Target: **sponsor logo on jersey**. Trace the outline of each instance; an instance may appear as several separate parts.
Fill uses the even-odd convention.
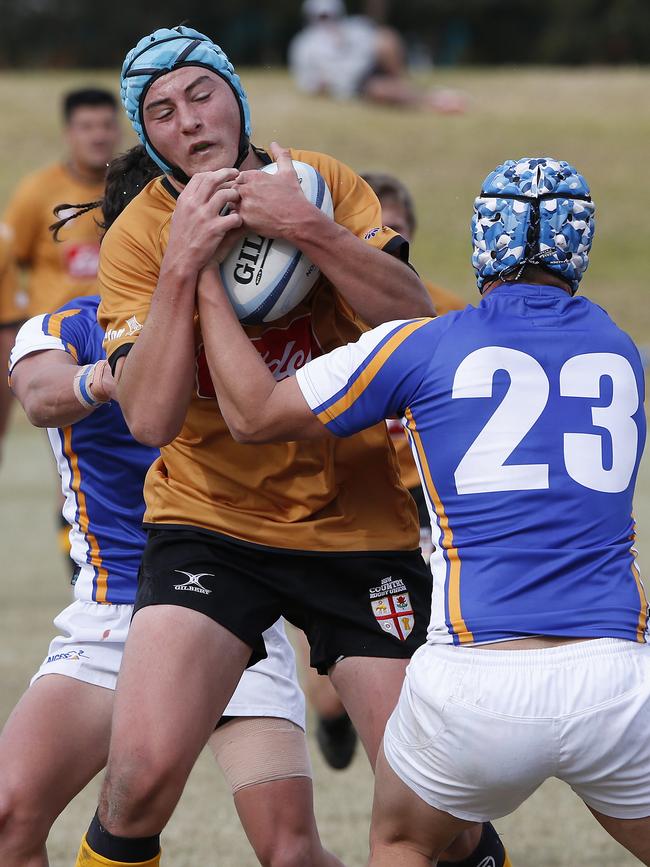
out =
[[[381,227],[376,227],[366,232],[364,236],[364,240],[369,240],[373,238],[381,231]]]
[[[197,592],[204,595],[208,595],[212,593],[212,590],[204,587],[201,583],[200,579],[207,577],[215,577],[213,573],[199,573],[195,574],[183,571],[184,570],[174,570],[175,572],[187,576],[188,580],[185,582],[180,584],[174,585],[174,589],[178,591],[188,591]]]
[[[99,244],[95,243],[67,243],[63,253],[67,269],[68,275],[74,278],[83,280],[96,278],[98,270],[99,256]]]
[[[371,609],[381,629],[402,641],[406,640],[414,628],[415,618],[407,589],[403,580],[389,576],[382,580],[380,585],[369,590]]]
[[[108,329],[105,333],[104,338],[104,342],[107,342],[119,339],[126,333],[124,327],[119,329]]]
[[[48,664],[64,660],[77,661],[83,656],[85,659],[90,658],[83,649],[76,649],[65,652],[58,653],[48,656],[45,664]]]
[[[321,355],[322,351],[312,331],[310,314],[303,314],[283,327],[269,327],[259,336],[250,339],[276,380],[280,381],[289,377],[315,357]],[[216,395],[209,371],[203,345],[200,345],[197,357],[197,394],[199,398],[214,399]]]
[[[476,867],[496,867],[495,859],[491,856],[487,856],[481,860],[481,862]]]
[[[130,336],[142,330],[143,326],[138,321],[135,315],[125,321],[128,328],[128,335]]]

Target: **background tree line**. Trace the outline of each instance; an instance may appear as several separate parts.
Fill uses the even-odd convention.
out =
[[[424,61],[431,56],[436,64],[600,64],[646,63],[650,61],[650,0],[509,0],[347,0],[350,13],[365,12],[398,28],[406,38],[415,60]],[[300,0],[171,0],[125,2],[97,0],[0,0],[0,67],[79,67],[94,68],[117,65],[137,36],[155,28],[185,22],[210,34],[223,45],[235,62],[248,65],[283,64],[290,38],[301,26]]]

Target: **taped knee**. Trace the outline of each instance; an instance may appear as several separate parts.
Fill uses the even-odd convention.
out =
[[[268,782],[297,777],[312,777],[312,770],[304,732],[300,727],[285,719],[266,717],[241,717],[228,722],[213,733],[210,742],[215,757],[234,795],[242,788]]]

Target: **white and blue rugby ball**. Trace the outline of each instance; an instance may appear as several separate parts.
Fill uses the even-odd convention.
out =
[[[261,324],[277,320],[298,305],[307,295],[319,277],[320,271],[298,248],[283,240],[266,238],[255,234],[248,234],[242,241],[238,242],[220,266],[222,281],[238,318],[245,325]],[[309,164],[294,160],[293,165],[299,179],[302,190],[308,200],[333,219],[333,204],[330,191],[320,173]],[[277,163],[264,166],[261,170],[270,173],[277,173]]]

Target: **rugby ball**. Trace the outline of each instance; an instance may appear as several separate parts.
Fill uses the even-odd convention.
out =
[[[238,318],[245,325],[261,324],[277,320],[291,310],[305,298],[319,277],[320,271],[298,248],[283,240],[266,238],[255,234],[248,234],[233,248],[220,267],[222,281]],[[328,216],[333,219],[333,204],[330,191],[320,173],[309,164],[294,160],[293,165],[306,198]],[[263,167],[261,171],[273,174],[277,172],[277,164],[273,163]]]

